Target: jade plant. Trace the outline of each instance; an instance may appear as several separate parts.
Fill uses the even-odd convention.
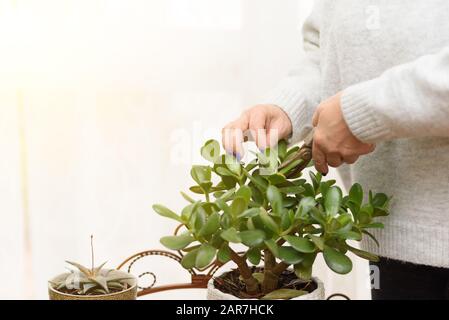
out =
[[[335,180],[324,181],[321,174],[309,171],[309,179],[304,179],[302,170],[297,171],[298,167],[305,168],[304,160],[296,158],[300,147],[288,148],[286,142],[282,141],[275,147],[256,154],[253,160],[246,164],[227,154],[222,154],[218,141],[210,140],[201,148],[201,154],[211,165],[194,165],[190,173],[196,184],[190,188],[192,195],[181,192],[188,205],[178,214],[161,205],[154,205],[153,209],[162,216],[172,219],[185,226],[186,232],[173,236],[162,237],[161,242],[166,248],[183,252],[182,266],[187,269],[206,267],[215,261],[225,263],[232,260],[237,266],[244,292],[251,297],[280,297],[289,298],[301,295],[302,291],[283,289],[279,279],[286,270],[294,270],[297,278],[304,281],[311,281],[313,265],[318,255],[322,254],[328,267],[337,274],[348,274],[352,269],[352,262],[346,253],[351,252],[359,257],[372,261],[379,260],[376,255],[356,248],[347,241],[361,241],[364,236],[368,236],[379,245],[369,229],[383,228],[382,223],[374,221],[378,217],[388,215],[389,197],[382,193],[369,192],[365,198],[361,185],[355,183],[345,197]]]

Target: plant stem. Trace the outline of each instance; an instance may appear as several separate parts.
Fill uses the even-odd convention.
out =
[[[278,276],[279,276],[286,270],[287,270],[290,265],[283,262],[281,262],[275,266],[272,272]]]
[[[91,271],[93,274],[94,270],[94,256],[93,241],[93,235],[91,235],[91,266],[92,266]]]
[[[252,272],[250,268],[246,262],[245,258],[239,256],[236,252],[231,249],[231,260],[235,263],[237,264],[238,268],[243,279],[246,285],[247,293],[251,295],[254,295],[259,293],[259,284],[252,274]]]
[[[279,282],[279,276],[274,273],[273,270],[275,268],[276,264],[276,260],[274,256],[270,250],[266,249],[264,251],[264,262],[265,266],[264,271],[264,279],[262,285],[262,291],[266,294],[273,291],[277,289]]]

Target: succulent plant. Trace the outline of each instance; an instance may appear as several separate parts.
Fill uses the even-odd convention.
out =
[[[94,267],[93,237],[91,237],[92,263],[92,267],[88,268],[76,262],[66,261],[69,264],[76,269],[69,269],[69,272],[62,275],[50,281],[50,285],[56,290],[65,293],[77,295],[100,295],[123,291],[133,285],[134,276],[118,270],[110,269],[103,269],[106,263],[106,262],[97,267]]]
[[[286,290],[279,287],[279,276],[291,266],[299,279],[310,280],[314,263],[318,254],[322,254],[328,267],[336,273],[347,274],[352,270],[352,262],[346,253],[351,252],[359,257],[373,261],[379,260],[376,255],[356,248],[347,241],[361,241],[365,235],[377,242],[368,229],[383,228],[382,224],[374,220],[378,217],[388,215],[390,198],[386,194],[369,192],[366,197],[360,184],[354,184],[350,189],[349,194],[345,196],[334,180],[324,181],[321,174],[310,171],[310,180],[301,179],[302,171],[307,165],[297,158],[299,147],[288,149],[286,141],[281,141],[276,147],[257,154],[254,160],[245,165],[229,154],[222,154],[218,141],[210,140],[201,149],[202,156],[212,165],[192,166],[191,175],[196,184],[189,189],[195,194],[201,195],[203,199],[197,199],[185,193],[181,193],[188,204],[179,214],[161,205],[154,205],[153,209],[159,214],[184,225],[188,231],[180,235],[163,237],[160,242],[169,249],[184,251],[182,264],[186,269],[206,267],[216,259],[223,263],[235,261],[248,295],[261,297],[265,295],[276,297],[276,289],[284,298]],[[263,274],[255,274],[250,265],[258,265],[263,262]],[[292,297],[300,293],[292,291]],[[239,253],[243,246],[244,251]]]
[[[98,267],[91,269],[87,268],[82,265],[75,262],[65,261],[70,265],[74,266],[77,270],[70,270],[70,272],[65,274],[50,282],[54,289],[66,293],[78,295],[99,295],[122,291],[127,289],[133,284],[129,281],[135,279],[130,275],[121,271],[110,269],[103,269],[104,263]]]

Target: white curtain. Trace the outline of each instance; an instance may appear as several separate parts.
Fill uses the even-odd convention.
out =
[[[64,259],[90,264],[89,237],[94,233],[97,263],[107,260],[110,267],[115,267],[127,256],[146,249],[161,248],[158,239],[172,231],[174,224],[154,214],[150,208],[153,203],[163,203],[178,211],[185,204],[178,192],[189,187],[189,166],[196,161],[199,147],[206,138],[219,137],[221,127],[240,113],[243,108],[253,104],[285,75],[301,49],[300,26],[310,11],[313,0],[0,0],[0,144],[2,148],[0,163],[0,270],[2,277],[0,298],[23,298],[46,299],[47,279],[64,271]],[[354,298],[366,298],[370,295],[364,283],[366,264],[357,260],[354,271],[348,276],[337,276],[326,269],[321,261],[315,272],[326,282],[328,293],[343,292]],[[157,272],[160,282],[189,281],[188,276],[177,264],[158,261],[140,268]],[[159,294],[149,298],[184,299],[205,297],[203,290],[192,290]]]

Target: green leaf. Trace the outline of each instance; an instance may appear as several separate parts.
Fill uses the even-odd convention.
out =
[[[201,149],[201,154],[203,158],[209,161],[214,163],[219,159],[220,155],[220,145],[217,141],[213,140],[208,140],[205,144]]]
[[[282,196],[278,188],[274,186],[269,186],[267,189],[267,198],[271,204],[273,211],[279,214],[282,213],[283,209],[283,205]]]
[[[317,248],[318,246],[319,250],[324,250],[324,240],[323,238],[312,235],[308,235],[308,236],[316,246]]]
[[[294,269],[296,276],[300,279],[306,280],[310,280],[312,276],[313,265],[316,258],[317,253],[313,253],[311,254],[306,254],[304,255],[304,259],[301,263],[294,265]]]
[[[220,216],[218,213],[214,213],[208,217],[206,222],[202,228],[200,230],[199,235],[202,236],[207,236],[213,234],[219,229],[220,225]]]
[[[278,156],[281,160],[285,159],[285,158],[287,154],[287,148],[288,144],[286,140],[283,139],[278,142],[277,148]]]
[[[336,187],[330,187],[328,191],[325,196],[325,203],[324,201],[325,210],[328,216],[333,216],[337,215],[338,212],[341,204],[342,198],[342,193],[340,188]]]
[[[191,269],[195,267],[197,254],[199,249],[196,249],[189,252],[183,257],[181,261],[181,265],[186,269]]]
[[[169,209],[164,206],[156,204],[152,206],[152,207],[155,212],[164,217],[166,217],[177,221],[181,223],[183,223],[183,222],[180,216],[179,216],[175,213]]]
[[[296,195],[303,193],[306,190],[301,186],[292,186],[290,187],[285,187],[279,188],[279,191],[284,194],[289,195],[293,194]]]
[[[326,263],[330,269],[339,274],[345,274],[349,273],[352,269],[352,262],[347,256],[333,248],[327,246],[324,248],[323,255]]]
[[[279,173],[275,173],[264,177],[270,182],[271,185],[278,185],[286,183],[287,181],[286,177],[283,174]]]
[[[240,218],[249,218],[257,216],[260,214],[260,208],[252,208],[247,210],[246,210],[241,214],[237,217]]]
[[[376,255],[369,252],[358,249],[347,245],[347,248],[356,255],[364,259],[368,260],[372,262],[379,262],[379,256]]]
[[[260,213],[259,217],[260,217],[264,225],[270,230],[276,233],[277,235],[280,232],[279,227],[275,221],[272,219],[264,208],[260,208]]]
[[[291,289],[280,289],[273,291],[262,297],[261,300],[287,300],[291,299],[308,294],[308,292],[307,291]]]
[[[247,251],[247,258],[251,264],[252,263],[253,265],[257,265],[260,263],[261,259],[261,254],[260,249],[256,248],[251,248],[251,249]]]
[[[314,243],[309,240],[305,238],[294,236],[288,235],[283,237],[294,249],[300,252],[305,253],[311,253],[315,251],[316,249]]]
[[[363,227],[366,228],[378,229],[382,229],[384,228],[384,224],[382,223],[373,223],[369,224]]]
[[[291,264],[297,264],[303,261],[304,257],[304,255],[297,251],[293,248],[291,247],[283,246],[279,248],[279,258],[286,263]]]
[[[175,250],[179,250],[183,249],[196,240],[191,236],[187,234],[183,234],[185,235],[173,236],[167,236],[160,239],[161,244],[168,248],[168,249]]]
[[[365,230],[362,230],[362,233],[367,235],[375,242],[378,247],[380,246],[379,242],[378,241],[375,237],[374,235],[369,232]]]
[[[251,199],[252,193],[250,187],[246,186],[241,186],[237,191],[235,195],[236,197],[240,197],[244,199],[247,202],[245,203],[249,203]]]
[[[195,204],[195,200],[190,197],[190,196],[185,193],[181,191],[181,194],[184,199],[189,202],[193,204],[194,202]]]
[[[312,276],[312,268],[310,267],[306,267],[301,263],[294,265],[295,276],[296,275],[299,279],[306,280],[310,280]]]
[[[240,197],[235,197],[231,205],[231,211],[234,217],[237,217],[244,212],[247,208],[247,203],[244,198]]]
[[[349,192],[349,199],[352,203],[356,204],[359,209],[361,205],[363,200],[363,190],[360,184],[356,183],[351,187],[351,188]]]
[[[239,233],[239,235],[243,244],[249,247],[254,247],[259,245],[264,242],[265,238],[265,234],[266,233],[261,230],[250,230],[246,231],[243,231]]]
[[[302,199],[301,200],[299,204],[298,209],[294,217],[298,219],[303,217],[308,214],[310,210],[316,206],[316,202],[314,198],[312,197],[306,197]]]
[[[199,186],[193,186],[189,188],[190,191],[196,194],[203,194],[205,193],[203,189]]]
[[[217,253],[217,259],[222,263],[226,263],[231,260],[231,252],[229,247],[225,242],[220,248]]]
[[[211,181],[211,168],[207,166],[193,166],[191,170],[191,175],[194,181],[198,183],[200,185]]]
[[[234,228],[229,228],[221,233],[221,237],[225,240],[232,243],[241,243],[242,241],[236,229]]]
[[[293,161],[280,170],[279,173],[285,176],[288,176],[288,174],[291,170],[296,168],[303,163],[303,161],[302,159],[298,159]]]
[[[219,167],[221,166],[217,167],[216,168],[215,170],[218,175],[228,177],[232,177],[236,175],[228,169],[224,167]]]
[[[203,268],[209,265],[213,260],[216,254],[216,249],[212,246],[208,244],[202,244],[198,251],[196,258],[195,264],[196,268]]]
[[[274,239],[268,239],[270,240],[265,240],[264,242],[267,247],[270,251],[275,257],[279,257],[279,247]]]
[[[231,172],[238,176],[240,176],[242,171],[242,169],[241,165],[234,156],[226,155],[225,158],[225,163]]]

